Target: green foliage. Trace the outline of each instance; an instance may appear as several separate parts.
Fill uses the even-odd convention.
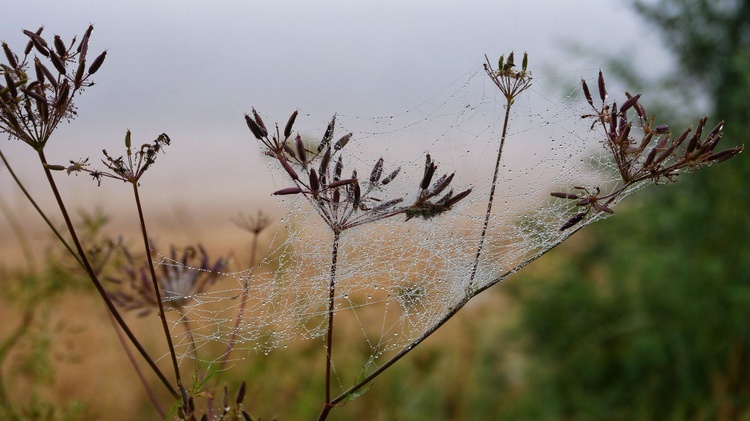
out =
[[[507,414],[523,413],[526,419],[747,419],[750,415],[750,302],[750,224],[746,215],[750,200],[744,184],[750,174],[750,162],[742,155],[731,163],[707,170],[702,176],[682,179],[676,186],[640,194],[648,209],[636,205],[589,230],[588,242],[582,251],[567,251],[551,277],[524,280],[511,289],[522,307],[514,338],[521,339],[526,356],[524,384],[517,392],[520,398],[502,410]],[[714,114],[726,119],[725,139],[734,144],[745,144],[750,118],[746,102],[750,94],[750,3],[664,0],[653,3],[636,2],[637,10],[658,27],[682,64],[679,72],[684,79],[699,83],[710,97]]]

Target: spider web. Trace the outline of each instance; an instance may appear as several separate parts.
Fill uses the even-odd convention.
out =
[[[384,175],[401,166],[401,172],[382,194],[387,198],[403,196],[406,204],[415,194],[424,170],[425,153],[430,153],[440,174],[456,172],[452,187],[458,192],[472,187],[472,193],[449,211],[430,219],[393,217],[344,231],[340,236],[335,277],[335,347],[342,343],[365,344],[370,353],[361,365],[375,367],[383,357],[403,350],[437,326],[464,301],[468,289],[483,289],[501,281],[567,238],[575,229],[560,232],[561,225],[576,212],[573,202],[550,197],[550,191],[567,191],[574,186],[610,190],[620,177],[602,145],[601,133],[591,129],[591,120],[580,118],[591,111],[577,88],[560,100],[551,100],[532,87],[513,104],[488,230],[473,286],[469,283],[485,216],[505,110],[504,99],[482,70],[466,74],[430,98],[413,107],[391,115],[372,117],[340,113],[336,118],[335,139],[351,131],[355,136],[343,151],[345,172],[355,169],[365,178],[379,158],[384,158]],[[231,360],[245,359],[249,352],[267,353],[300,340],[322,340],[326,335],[333,234],[303,195],[281,196],[287,210],[273,244],[278,244],[256,268],[225,274],[218,290],[190,296],[172,330],[180,358],[198,358],[213,364],[219,362],[228,343],[234,342]],[[319,141],[331,116],[301,113],[295,127],[313,146]],[[267,159],[278,189],[293,186],[276,159]],[[600,213],[585,219],[578,228],[606,215]],[[235,329],[238,311],[243,311],[242,323]],[[161,264],[180,265],[166,258]],[[248,299],[241,310],[243,293]]]

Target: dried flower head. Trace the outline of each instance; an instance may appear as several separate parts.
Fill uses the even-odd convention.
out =
[[[248,126],[255,137],[265,146],[266,154],[276,159],[295,185],[274,192],[275,195],[302,194],[312,203],[318,213],[335,233],[354,227],[404,213],[408,219],[417,216],[427,219],[446,211],[469,194],[471,189],[466,190],[454,196],[451,190],[438,200],[433,199],[446,190],[453,179],[453,175],[443,175],[430,187],[431,181],[437,167],[428,153],[424,177],[420,183],[418,197],[412,204],[403,205],[403,197],[382,197],[383,189],[400,173],[400,166],[383,177],[384,161],[381,157],[374,165],[368,178],[360,180],[357,171],[353,170],[349,176],[344,176],[344,160],[341,152],[353,138],[352,132],[346,134],[333,143],[336,117],[334,115],[317,146],[309,150],[298,134],[292,143],[292,127],[298,111],[293,112],[285,128],[283,140],[279,132],[270,138],[264,130],[260,116],[253,109],[253,117],[245,116]]]
[[[626,91],[626,99],[619,108],[616,102],[606,103],[607,93],[603,75],[600,70],[597,83],[601,106],[597,108],[590,90],[585,80],[582,80],[582,89],[585,99],[595,112],[581,117],[594,119],[591,129],[600,128],[604,136],[604,145],[611,154],[619,172],[621,179],[620,185],[609,194],[601,195],[598,187],[591,193],[583,187],[573,187],[585,194],[561,192],[551,193],[555,197],[576,200],[576,206],[583,208],[562,226],[561,231],[580,223],[590,211],[614,213],[609,206],[628,188],[638,183],[647,182],[657,183],[675,181],[678,175],[685,170],[693,171],[704,166],[724,161],[741,153],[745,146],[739,146],[716,152],[716,148],[723,135],[723,121],[718,124],[704,136],[702,136],[709,117],[704,116],[698,123],[694,131],[692,127],[683,131],[681,135],[673,139],[670,127],[665,124],[656,124],[654,115],[650,117],[644,106],[640,102],[641,95],[632,95]],[[635,110],[635,116],[631,118],[629,114],[631,110]]]
[[[133,150],[131,142],[131,132],[128,130],[125,137],[126,155],[115,158],[109,155],[107,151],[103,150],[105,158],[102,162],[112,172],[108,172],[88,169],[88,159],[76,161],[70,161],[71,165],[66,168],[68,174],[82,172],[90,174],[100,185],[102,178],[111,178],[135,184],[137,184],[147,169],[154,164],[158,154],[163,148],[171,143],[171,139],[167,135],[163,133],[156,138],[151,144],[144,144],[137,150]]]
[[[62,120],[72,120],[76,114],[76,109],[72,99],[86,88],[93,85],[89,78],[102,66],[106,56],[106,50],[94,59],[91,66],[86,72],[86,58],[88,41],[94,26],[90,26],[80,43],[76,44],[76,37],[68,45],[56,34],[52,43],[48,43],[42,35],[43,27],[34,32],[27,30],[22,31],[30,39],[21,58],[5,43],[1,44],[7,64],[0,62],[0,131],[8,134],[10,138],[16,138],[28,144],[37,150],[43,149],[55,129]],[[30,56],[33,50],[34,56]]]
[[[206,251],[201,245],[185,247],[180,257],[174,246],[170,247],[170,256],[162,261],[156,272],[163,302],[173,309],[178,310],[190,302],[195,295],[205,291],[219,279],[221,273],[227,266],[227,260],[222,258],[211,262]],[[127,310],[140,310],[139,316],[144,316],[158,309],[148,263],[138,264],[124,245],[122,249],[126,262],[119,268],[121,275],[117,277],[108,277],[109,281],[123,285],[124,288],[109,294],[114,303]]]
[[[261,233],[266,228],[271,225],[271,220],[259,210],[255,216],[252,216],[241,214],[236,218],[232,218],[232,222],[240,228],[252,234],[257,235]]]
[[[499,58],[497,70],[493,69],[488,58],[485,55],[486,61],[484,67],[486,72],[490,78],[504,95],[509,102],[510,102],[524,91],[530,87],[532,78],[531,73],[528,69],[528,54],[524,53],[520,70],[515,63],[514,53],[512,51],[506,59],[504,55]]]

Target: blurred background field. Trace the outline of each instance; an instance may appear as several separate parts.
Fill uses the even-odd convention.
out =
[[[472,303],[435,335],[378,379],[366,395],[332,412],[331,419],[467,420],[484,419],[689,419],[750,420],[750,224],[748,220],[748,159],[742,155],[728,162],[682,178],[678,184],[648,189],[629,199],[610,220],[597,223]],[[0,167],[0,184],[4,218],[0,218],[0,393],[5,417],[14,412],[24,419],[157,419],[118,341],[103,305],[8,180],[7,169]],[[151,202],[163,205],[149,213],[159,247],[203,243],[212,258],[233,254],[238,270],[247,264],[251,237],[229,221],[240,211],[251,214],[262,208],[275,221],[284,212],[270,197],[262,164],[249,147],[236,154],[232,142],[248,142],[239,117],[250,106],[272,97],[271,114],[284,114],[297,105],[289,80],[311,78],[298,66],[275,84],[282,94],[262,90],[249,71],[235,76],[230,55],[220,65],[204,60],[201,75],[218,66],[228,80],[247,79],[251,91],[218,93],[242,104],[236,106],[219,101],[190,115],[166,112],[172,102],[165,97],[150,98],[137,113],[129,115],[135,104],[116,105],[105,116],[102,103],[129,96],[111,86],[158,90],[162,76],[129,81],[117,71],[111,81],[104,78],[82,100],[81,117],[60,135],[86,137],[79,146],[58,149],[60,156],[72,158],[100,149],[100,137],[121,139],[125,125],[139,124],[145,140],[162,131],[185,136],[188,142],[171,156],[200,155],[193,161],[175,159],[187,168],[159,168],[152,176]],[[726,120],[727,143],[746,144],[749,118],[746,103],[750,93],[750,2],[743,1],[657,0],[620,6],[608,1],[592,10],[580,5],[566,19],[570,28],[589,28],[571,41],[597,65],[616,73],[632,91],[648,92],[663,117],[685,126],[703,112]],[[236,387],[243,378],[248,382],[247,410],[264,419],[311,419],[319,412],[324,351],[321,341],[306,341],[266,355],[250,353],[220,380]],[[100,221],[97,206],[110,221],[91,239],[132,233],[132,218],[125,201],[82,193],[68,180],[67,189],[94,228]],[[528,37],[504,41],[510,23],[493,28],[494,42],[473,40],[479,52],[451,44],[445,53],[471,54],[470,64],[483,54],[522,43],[550,43],[539,27],[514,29]],[[83,29],[92,18],[104,35],[96,46],[114,49],[115,32],[106,32],[112,16],[94,7],[92,17],[65,18],[71,34]],[[600,40],[626,38],[625,32],[607,31],[607,23],[620,19],[633,22],[621,53],[602,47]],[[156,326],[130,315],[148,348],[161,349],[163,340]],[[3,23],[3,37],[17,36],[21,28],[39,24],[40,11],[26,15],[23,22]],[[541,12],[516,10],[528,27],[555,15],[557,5]],[[31,170],[22,167],[21,174],[40,198],[48,194]],[[247,59],[262,62],[282,53],[246,48]],[[327,116],[335,104],[306,98],[305,106]],[[467,26],[477,16],[508,11],[478,8],[459,15]],[[353,100],[361,80],[340,86],[343,104]],[[364,54],[346,43],[331,48],[337,58]],[[199,180],[211,171],[230,176],[226,186]],[[28,152],[6,142],[1,150],[21,162]],[[186,118],[205,123],[198,139],[185,124]],[[260,237],[265,248],[273,241],[274,226]],[[340,74],[341,68],[308,69],[324,75]],[[673,63],[667,78],[650,71]],[[176,56],[185,58],[185,72],[194,61],[186,49]],[[156,60],[145,47],[135,61]],[[151,105],[168,117],[148,119]],[[213,133],[207,129],[211,121],[222,127],[237,127]],[[243,33],[248,46],[257,46],[257,39]],[[432,65],[423,64],[415,73],[427,74]],[[51,14],[43,22],[58,31]],[[206,163],[226,158],[220,169]],[[23,230],[20,239],[12,229],[16,222]],[[155,18],[170,11],[150,10]],[[187,9],[180,18],[193,23]],[[182,84],[178,96],[190,92]],[[557,57],[550,64],[568,63]],[[133,68],[122,63],[112,68]]]

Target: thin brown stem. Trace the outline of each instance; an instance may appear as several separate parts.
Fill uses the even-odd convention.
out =
[[[219,371],[223,371],[226,367],[230,355],[234,348],[236,342],[236,338],[243,318],[248,296],[250,279],[248,276],[245,280],[237,316],[233,330],[219,368]],[[256,252],[260,231],[253,232],[253,240],[251,250],[250,273],[252,273],[255,267]]]
[[[478,266],[487,232],[493,204],[504,145],[507,134],[508,125],[511,107],[513,102],[513,98],[508,98],[506,104],[500,143],[497,154],[492,183],[487,205],[484,222],[472,268],[467,289],[467,296],[471,294],[475,284],[475,279]]]
[[[178,386],[182,385],[178,363],[171,336],[165,314],[157,278],[155,271],[149,243],[147,231],[138,189],[138,182],[137,179],[132,182],[134,196],[138,213],[143,241],[146,255],[154,289],[156,299],[159,309],[159,315],[171,358],[176,379]]]
[[[331,383],[332,361],[333,332],[334,320],[335,292],[335,279],[338,255],[339,239],[340,233],[334,230],[334,237],[332,246],[328,308],[328,321],[326,351],[326,370],[325,393],[325,402],[319,416],[318,420],[325,420],[335,404],[331,400]]]
[[[110,312],[116,320],[118,324],[126,334],[131,342],[138,350],[141,355],[171,394],[177,399],[178,393],[158,367],[145,349],[140,343],[111,300],[87,259],[83,249],[68,213],[47,163],[46,158],[42,149],[38,149],[38,154],[47,178],[49,184],[52,190],[77,252],[77,256],[84,269],[100,295]],[[72,254],[76,257],[76,252]]]
[[[58,239],[65,247],[68,251],[77,261],[83,268],[83,264],[80,258],[69,244],[64,238],[31,196],[13,170],[2,151],[0,149],[0,158],[8,170],[11,176],[26,198],[32,205]]]
[[[120,329],[112,315],[108,313],[111,322],[117,334],[118,339],[120,342],[139,380],[146,391],[148,397],[154,407],[159,414],[161,419],[166,419],[166,414],[160,404],[148,382],[147,382],[143,373],[136,361],[124,338]]]

